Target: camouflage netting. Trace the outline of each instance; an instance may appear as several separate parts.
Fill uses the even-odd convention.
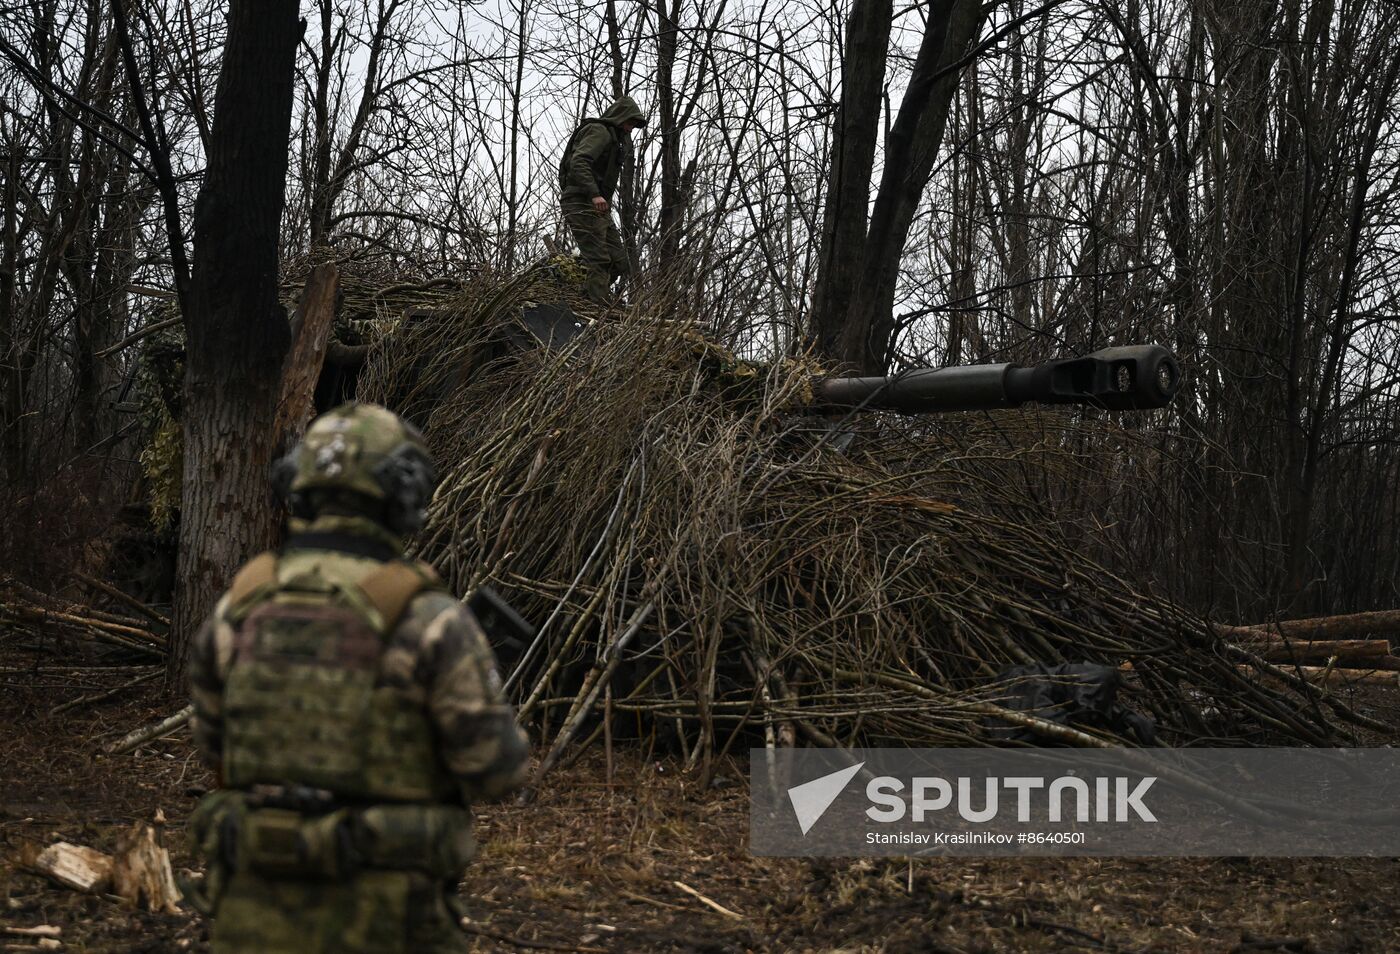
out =
[[[152,528],[173,542],[180,503],[183,472],[183,440],[179,417],[181,409],[184,365],[184,336],[182,327],[172,327],[149,335],[142,344],[138,373],[137,393],[141,426],[148,440],[139,457],[146,483]],[[172,307],[161,319],[175,315],[176,310]]]
[[[423,428],[444,473],[418,548],[462,595],[487,582],[541,630],[530,650],[507,664],[508,683],[525,716],[555,740],[545,764],[552,764],[570,742],[597,735],[606,686],[613,713],[637,713],[640,725],[675,729],[695,761],[758,738],[868,744],[967,744],[986,739],[986,724],[1018,719],[996,705],[998,672],[1015,664],[1091,661],[1124,670],[1126,704],[1156,720],[1164,742],[1336,739],[1332,718],[1357,718],[1297,681],[1261,684],[1240,671],[1241,656],[1216,641],[1199,618],[1146,595],[1067,545],[1029,493],[1026,472],[1046,456],[1018,453],[1006,438],[1045,445],[1049,418],[1008,412],[927,421],[866,414],[835,429],[800,409],[810,398],[811,363],[793,359],[765,367],[735,360],[688,322],[635,313],[599,321],[566,352],[507,352],[492,344],[525,303],[560,295],[539,272],[504,280],[488,276],[414,292],[416,299],[370,295],[380,313],[430,305],[434,314],[384,322],[359,382],[359,396],[403,411]],[[1033,726],[1049,738],[1085,745],[1106,737]]]
[[[181,496],[183,441],[181,423],[185,341],[183,328],[178,325],[150,333],[141,343],[136,395],[145,443],[140,455],[152,527],[174,546]],[[459,280],[442,277],[420,281],[404,281],[390,269],[362,264],[342,269],[332,341],[342,349],[363,349],[386,330],[395,326],[405,310],[430,309],[449,301],[462,288]],[[281,300],[289,315],[295,310],[303,285],[289,277],[282,282]],[[283,263],[285,276],[304,276],[316,260],[306,258]],[[152,316],[152,324],[177,316],[173,305]]]

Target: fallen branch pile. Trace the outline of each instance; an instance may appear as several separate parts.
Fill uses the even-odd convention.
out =
[[[1391,639],[1400,635],[1400,611],[1390,610],[1239,626],[1214,626],[1215,631],[1238,647],[1269,661],[1293,664],[1290,671],[1310,682],[1328,684],[1358,683],[1400,686],[1400,656],[1393,655]]]
[[[1400,637],[1400,610],[1385,610],[1306,619],[1287,620],[1238,626],[1217,626],[1216,630],[1221,636],[1238,641],[1276,641],[1313,642],[1348,639],[1391,639]]]
[[[92,603],[79,603],[71,598],[41,592],[15,579],[0,580],[0,626],[13,636],[27,636],[39,641],[66,641],[82,643],[97,643],[115,650],[117,656],[149,661],[164,658],[169,620],[113,587],[76,573],[75,580],[93,593]],[[101,609],[98,603],[110,604]],[[128,615],[134,610],[139,616]]]
[[[598,324],[564,353],[502,354],[490,346],[525,301],[551,294],[523,277],[504,282],[479,277],[423,320],[403,323],[371,349],[359,394],[409,413],[423,427],[444,474],[420,548],[460,594],[489,582],[540,628],[531,645],[508,665],[508,685],[524,715],[552,739],[543,765],[547,771],[573,742],[601,735],[600,712],[673,731],[693,763],[755,739],[874,744],[969,744],[982,740],[984,721],[1024,721],[1000,707],[997,673],[1014,664],[1090,661],[1129,668],[1128,703],[1154,717],[1167,743],[1202,737],[1323,743],[1338,738],[1335,719],[1366,723],[1334,699],[1257,653],[1225,645],[1202,620],[1143,593],[1062,543],[1052,521],[1021,488],[1032,459],[1005,444],[1008,429],[1044,445],[1054,440],[1054,427],[1029,428],[1013,413],[995,417],[999,441],[977,440],[979,416],[955,419],[956,442],[941,423],[866,415],[835,427],[804,413],[813,368],[795,360],[760,368],[734,360],[685,322],[640,314]],[[1103,744],[1098,736],[1030,719],[1045,736],[1078,744]],[[1238,664],[1271,674],[1281,687],[1263,686]]]

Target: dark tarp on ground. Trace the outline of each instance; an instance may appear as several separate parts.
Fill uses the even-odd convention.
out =
[[[1117,693],[1121,683],[1119,672],[1113,667],[1083,663],[1074,664],[1018,666],[1005,669],[998,675],[998,682],[1009,682],[1008,691],[997,702],[1004,707],[1048,722],[1079,728],[1104,729],[1144,745],[1155,743],[1155,726],[1152,720],[1117,703]],[[987,722],[990,737],[998,741],[1050,745],[1044,738],[1027,727],[1011,726],[990,718]]]

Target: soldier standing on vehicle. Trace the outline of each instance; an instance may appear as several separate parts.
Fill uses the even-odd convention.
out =
[[[585,119],[570,138],[560,163],[560,200],[561,210],[580,250],[580,261],[587,272],[586,290],[590,299],[601,304],[608,304],[612,281],[629,272],[630,267],[620,235],[610,213],[620,174],[632,160],[631,130],[646,125],[647,119],[632,98],[623,95],[599,117]]]
[[[435,484],[432,462],[418,431],[382,407],[352,402],[314,421],[302,442],[274,469],[274,484],[291,508],[291,533],[280,553],[262,554],[242,569],[195,639],[191,663],[195,745],[219,773],[221,788],[205,797],[190,819],[191,836],[208,861],[207,875],[190,900],[213,917],[211,938],[214,954],[372,954],[467,951],[455,892],[473,853],[470,804],[500,796],[520,783],[528,746],[503,695],[493,654],[474,616],[442,586],[429,566],[402,558],[403,539],[420,527]]]

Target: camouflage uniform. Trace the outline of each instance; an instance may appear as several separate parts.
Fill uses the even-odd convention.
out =
[[[606,304],[613,279],[629,273],[629,264],[621,238],[610,214],[597,212],[592,203],[596,196],[613,201],[621,171],[631,160],[630,136],[620,127],[629,120],[640,126],[646,125],[646,117],[630,97],[622,96],[599,118],[585,119],[569,140],[560,163],[560,198],[561,210],[580,250],[580,261],[588,271],[587,294],[595,301]]]
[[[472,614],[438,584],[428,567],[398,558],[398,538],[382,510],[367,518],[366,461],[385,457],[360,430],[386,428],[388,411],[361,405],[337,410],[316,422],[295,454],[290,496],[303,509],[281,554],[261,556],[242,571],[195,638],[191,661],[195,743],[220,773],[224,787],[206,797],[190,820],[191,836],[209,861],[205,884],[192,898],[213,914],[212,947],[216,954],[445,952],[469,949],[455,910],[457,883],[474,852],[469,804],[499,796],[519,783],[527,745],[504,698],[492,651]],[[316,472],[333,471],[316,487]]]

